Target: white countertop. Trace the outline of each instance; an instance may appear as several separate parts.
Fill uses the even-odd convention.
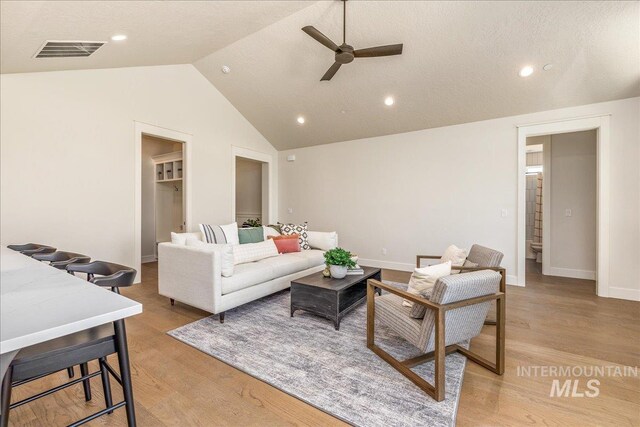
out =
[[[0,355],[4,355],[28,346],[138,314],[142,312],[142,304],[90,283],[80,277],[76,277],[5,247],[0,247]]]

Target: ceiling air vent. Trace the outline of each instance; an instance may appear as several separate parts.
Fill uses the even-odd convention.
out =
[[[36,58],[57,58],[80,57],[87,57],[91,55],[107,42],[101,41],[55,41],[47,40],[41,47],[34,56]]]

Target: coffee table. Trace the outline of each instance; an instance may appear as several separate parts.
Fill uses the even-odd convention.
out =
[[[312,274],[295,280],[291,282],[291,309],[290,314],[292,318],[296,310],[303,310],[326,318],[334,322],[335,329],[339,330],[340,322],[342,318],[359,304],[366,300],[367,290],[366,283],[368,279],[381,280],[381,269],[372,267],[363,267],[364,275],[347,275],[344,279],[325,278],[321,272]]]

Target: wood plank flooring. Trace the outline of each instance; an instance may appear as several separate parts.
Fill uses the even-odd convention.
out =
[[[457,418],[458,426],[538,425],[549,426],[640,426],[640,378],[600,378],[600,395],[596,398],[549,397],[553,377],[518,376],[518,366],[543,365],[640,365],[640,303],[595,297],[595,282],[542,276],[534,263],[529,263],[526,288],[508,286],[506,346],[507,362],[505,376],[497,376],[471,362],[467,363]],[[138,425],[143,426],[273,426],[296,425],[321,426],[344,425],[341,421],[166,335],[166,331],[204,317],[208,313],[177,303],[172,308],[167,299],[158,295],[156,264],[144,264],[142,284],[124,290],[123,294],[144,304],[144,313],[127,321]],[[10,426],[65,425],[102,408],[103,399],[99,377],[92,380],[93,400],[85,404],[80,384],[11,411]],[[65,374],[61,373],[14,389],[14,400],[64,381]],[[473,349],[491,356],[494,326],[485,326],[481,335],[472,342]],[[126,425],[124,412],[121,408],[113,414],[94,421],[91,425]],[[383,279],[407,282],[409,273],[384,271]],[[121,399],[120,389],[112,382],[115,399]],[[580,391],[585,389],[585,378],[580,383]],[[231,314],[225,322],[234,322]]]

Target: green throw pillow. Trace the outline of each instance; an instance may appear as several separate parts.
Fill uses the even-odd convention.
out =
[[[252,243],[256,243],[264,241],[264,233],[262,225],[261,227],[245,228],[239,228],[238,231],[239,243],[242,244]]]

